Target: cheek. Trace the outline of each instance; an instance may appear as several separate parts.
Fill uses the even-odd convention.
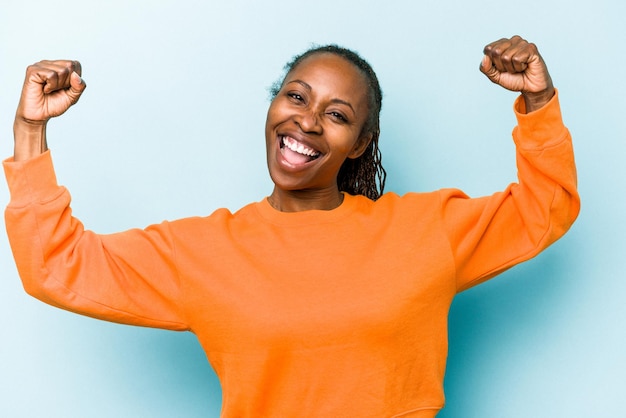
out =
[[[275,121],[281,118],[287,113],[288,107],[281,98],[275,98],[270,104],[267,114],[267,121],[271,120]]]
[[[331,133],[332,137],[336,138],[335,145],[336,150],[343,154],[350,154],[356,145],[358,139],[358,135],[353,130],[349,129],[338,129]]]
[[[266,117],[265,131],[266,133],[266,139],[270,139],[269,137],[278,120],[280,120],[280,115],[277,111],[277,107],[271,104],[268,110]]]

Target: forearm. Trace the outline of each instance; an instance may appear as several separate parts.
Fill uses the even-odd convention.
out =
[[[14,125],[14,161],[23,161],[34,157],[44,152],[48,149],[46,135],[46,122],[28,122],[17,117],[15,118]]]

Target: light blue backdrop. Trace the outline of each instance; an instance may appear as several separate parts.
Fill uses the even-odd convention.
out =
[[[382,118],[382,148],[389,175],[388,190],[403,192],[455,186],[473,195],[491,194],[516,178],[510,133],[514,123],[511,107],[515,95],[490,84],[477,69],[484,43],[518,33],[537,43],[560,90],[564,117],[574,136],[583,204],[581,216],[569,234],[539,257],[457,297],[450,315],[450,352],[446,380],[447,406],[440,417],[624,417],[626,283],[625,220],[625,141],[626,3],[619,1],[480,0],[414,1],[199,1],[44,1],[3,0],[0,10],[0,156],[12,155],[12,120],[26,66],[43,58],[81,59],[88,88],[79,105],[49,125],[49,138],[60,182],[72,190],[74,211],[90,229],[105,233],[191,215],[204,215],[219,207],[237,208],[267,195],[272,188],[265,169],[263,132],[268,86],[280,75],[283,63],[312,43],[336,42],[359,50],[376,68],[386,95]],[[21,289],[5,234],[0,235],[0,312],[2,336],[0,347],[0,415],[10,417],[218,417],[220,406],[220,387],[193,335],[113,325],[57,310],[28,297]],[[6,187],[0,187],[0,201],[4,207],[9,198]]]

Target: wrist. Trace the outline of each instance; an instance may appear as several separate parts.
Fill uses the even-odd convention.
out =
[[[13,128],[14,134],[14,161],[20,161],[29,159],[47,151],[46,129],[47,121],[36,122],[32,122],[16,117]]]
[[[544,106],[554,97],[555,93],[554,87],[550,87],[540,92],[521,92],[525,103],[526,113],[528,113],[537,110]]]

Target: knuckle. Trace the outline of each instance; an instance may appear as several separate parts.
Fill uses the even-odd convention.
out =
[[[40,67],[40,62],[33,64],[27,66],[26,71],[28,74],[38,71]]]
[[[69,74],[73,71],[73,64],[70,60],[70,62],[66,62],[61,68],[59,72],[61,76],[62,75],[65,76]]]
[[[516,55],[511,58],[513,63],[516,64],[522,64],[526,61],[523,56]]]

